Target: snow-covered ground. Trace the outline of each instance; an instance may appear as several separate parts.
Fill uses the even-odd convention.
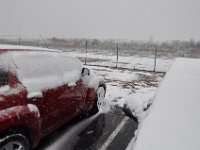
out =
[[[9,50],[7,49],[12,50],[27,50],[42,51],[50,51],[55,52],[59,52],[61,51],[57,50],[46,48],[37,47],[31,46],[15,45],[5,44],[0,44],[0,51],[3,50]]]
[[[125,102],[127,98],[133,95],[136,97],[141,98],[145,100],[147,100],[151,99],[154,95],[156,90],[159,83],[162,79],[163,78],[163,74],[157,74],[145,72],[141,72],[124,70],[113,69],[102,67],[90,66],[86,66],[89,68],[95,73],[99,75],[99,76],[103,76],[106,82],[107,87],[106,98],[106,104],[103,110],[104,111],[110,111],[110,108],[117,106],[119,107],[123,107]]]
[[[68,53],[70,55],[80,58],[81,61],[82,59],[82,62],[85,62],[85,58],[87,54],[87,59],[86,63],[90,65],[107,66],[112,67],[116,67],[116,65],[120,68],[124,68],[135,69],[151,71],[154,70],[154,58],[147,57],[131,56],[121,56],[119,55],[118,59],[118,63],[116,63],[117,59],[117,56],[114,54],[108,54],[103,52],[97,53],[89,53],[74,51],[72,52],[68,51],[70,52],[65,52]],[[156,63],[156,71],[158,71],[167,72],[174,61],[174,59],[164,58],[157,58]]]
[[[165,77],[158,90],[156,95],[152,106],[148,115],[144,120],[139,126],[137,134],[136,144],[132,147],[130,143],[128,150],[133,150],[131,149],[139,150],[159,150],[163,149],[170,150],[198,150],[200,147],[200,141],[199,143],[200,135],[200,99],[200,91],[199,93],[200,85],[200,59],[177,59]],[[134,142],[134,140],[131,141]]]

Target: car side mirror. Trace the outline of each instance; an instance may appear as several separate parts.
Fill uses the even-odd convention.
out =
[[[90,70],[87,68],[83,68],[81,74],[83,76],[88,75],[89,77],[90,73]]]

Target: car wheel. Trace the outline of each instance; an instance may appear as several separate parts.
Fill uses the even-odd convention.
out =
[[[5,138],[1,139],[0,140],[0,150],[29,150],[29,143],[28,139],[24,136],[20,134],[14,134],[12,135],[6,136]]]
[[[94,105],[92,109],[89,113],[89,115],[92,115],[98,112],[103,106],[105,102],[105,98],[104,100],[106,92],[106,91],[104,87],[103,86],[99,86],[96,93],[96,97]]]
[[[97,90],[97,104],[96,104],[99,111],[101,108],[102,108],[105,102],[105,94],[106,92],[103,86],[100,86]]]

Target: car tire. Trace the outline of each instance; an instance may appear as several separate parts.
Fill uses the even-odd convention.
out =
[[[99,113],[99,109],[104,105],[105,101],[104,100],[106,92],[106,90],[104,86],[102,85],[100,85],[97,90],[96,95],[95,102],[93,107],[89,113],[89,114],[93,114],[92,115],[97,113],[98,111]]]
[[[0,139],[0,150],[28,150],[30,149],[30,145],[28,139],[24,136],[21,134],[11,134],[13,135],[9,135],[2,139]]]

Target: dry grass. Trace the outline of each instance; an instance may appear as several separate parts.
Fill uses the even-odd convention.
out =
[[[113,86],[120,86],[124,89],[131,89],[132,94],[133,93],[141,87],[147,88],[150,87],[158,87],[159,81],[157,80],[157,76],[154,74],[147,74],[137,73],[137,75],[136,79],[128,81],[123,81],[116,79],[109,79],[105,78],[106,82],[106,83],[110,83]]]

